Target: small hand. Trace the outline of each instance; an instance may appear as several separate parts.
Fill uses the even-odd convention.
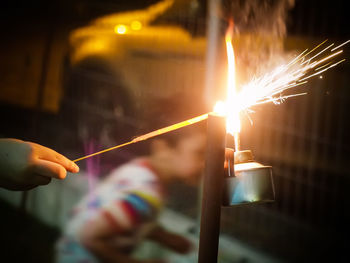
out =
[[[148,238],[149,238],[170,249],[178,253],[185,254],[190,252],[193,248],[191,241],[184,237],[178,234],[170,232],[159,226],[158,226],[149,234]]]
[[[65,179],[67,171],[74,173],[79,172],[79,167],[67,158],[51,149],[35,143],[22,141],[15,139],[0,139],[0,186],[12,190],[27,190],[35,187],[39,185],[45,185],[49,183],[52,178]]]

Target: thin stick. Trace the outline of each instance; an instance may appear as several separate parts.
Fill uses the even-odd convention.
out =
[[[124,143],[107,149],[99,151],[100,152],[97,152],[81,157],[74,160],[73,161],[73,162],[77,162],[82,160],[85,159],[101,154],[109,151],[123,147],[131,144],[135,142],[134,141],[130,141],[125,143]]]
[[[107,149],[78,158],[74,160],[73,161],[73,162],[77,162],[109,151],[124,147],[125,146],[142,141],[170,132],[184,127],[190,125],[197,123],[204,120],[208,118],[208,113],[201,115],[169,126],[151,132],[137,137],[130,141],[122,144],[111,147]]]

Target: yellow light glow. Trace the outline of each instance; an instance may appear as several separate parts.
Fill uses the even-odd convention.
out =
[[[131,23],[131,28],[136,31],[141,29],[142,27],[142,23],[139,21],[136,20]]]
[[[122,24],[119,24],[115,26],[114,31],[116,34],[125,34],[127,32],[127,28],[126,26]]]

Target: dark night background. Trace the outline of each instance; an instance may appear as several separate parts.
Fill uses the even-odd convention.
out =
[[[252,149],[257,161],[273,166],[276,192],[276,203],[262,205],[223,209],[222,214],[222,232],[234,237],[257,250],[271,255],[285,262],[348,262],[349,208],[350,177],[349,166],[350,146],[348,106],[350,101],[350,65],[348,61],[326,73],[323,80],[316,79],[307,84],[308,95],[295,99],[287,100],[283,105],[265,105],[253,115],[254,128],[244,133],[248,120],[244,121],[242,136],[243,148]],[[4,100],[0,101],[1,136],[35,141],[72,157],[83,153],[73,131],[65,131],[62,127],[70,126],[64,120],[64,112],[46,112],[42,110],[43,98],[40,92],[43,88],[47,71],[45,62],[50,53],[55,53],[53,42],[58,34],[67,38],[70,31],[84,25],[93,19],[106,14],[139,8],[144,8],[158,1],[121,1],[105,0],[97,1],[66,0],[62,1],[27,1],[23,3],[12,1],[1,1],[0,30],[1,34],[0,51],[0,79],[6,74],[7,65],[11,64],[11,54],[23,52],[24,63],[32,63],[30,56],[23,51],[27,41],[40,42],[43,47],[39,59],[38,99],[33,107],[24,107],[9,103]],[[51,262],[52,245],[59,233],[59,229],[47,225],[25,213],[20,208],[16,209],[1,201],[0,251],[6,262]],[[326,39],[340,43],[350,39],[350,34],[346,1],[296,0],[293,8],[288,12],[286,48],[294,48],[287,39],[295,37],[314,43]],[[206,11],[205,1],[199,1],[202,7],[196,18],[203,26],[192,33],[203,34]],[[116,141],[122,141],[134,132],[120,132]],[[126,121],[122,126],[113,127],[118,129],[127,127],[137,132],[137,127],[130,127]],[[343,58],[350,59],[349,46],[345,46]],[[186,28],[189,22],[180,19],[175,23]],[[104,159],[108,170],[108,161],[117,156],[112,153]],[[131,147],[125,154],[133,155]],[[176,209],[181,200],[172,204]],[[128,117],[137,119],[131,112]],[[0,91],[5,83],[0,82]],[[79,107],[79,99],[74,105]],[[239,262],[250,262],[243,259]],[[192,195],[188,192],[184,197]],[[68,45],[65,40],[62,45]],[[64,61],[62,67],[67,67]],[[63,136],[75,139],[69,140]]]

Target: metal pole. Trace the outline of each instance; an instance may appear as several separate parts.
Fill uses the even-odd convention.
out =
[[[226,138],[226,132],[225,117],[209,114],[207,132],[207,144],[205,165],[203,187],[200,233],[199,249],[198,262],[201,263],[207,262],[212,263],[217,262],[218,249],[220,226],[220,219],[222,200],[222,193],[224,177],[225,146]]]
[[[205,87],[204,93],[204,97],[205,101],[209,106],[209,108],[212,108],[213,97],[215,97],[215,92],[214,87],[217,82],[216,75],[216,70],[218,63],[218,55],[220,36],[220,32],[219,28],[220,24],[219,16],[220,10],[221,0],[208,0],[207,29],[207,39],[206,62]]]

